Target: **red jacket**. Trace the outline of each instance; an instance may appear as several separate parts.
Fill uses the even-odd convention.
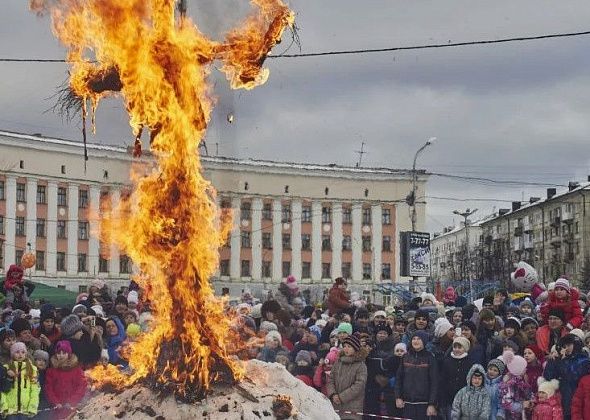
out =
[[[544,325],[537,330],[536,337],[536,342],[538,346],[545,354],[549,354],[551,349],[550,346],[550,330],[548,325]],[[560,338],[567,334],[568,330],[564,327],[561,328]]]
[[[43,388],[48,402],[53,406],[59,404],[63,405],[68,404],[73,408],[77,406],[83,398],[86,392],[87,387],[87,383],[82,370],[78,363],[77,357],[72,353],[65,362],[59,362],[55,355],[51,358],[51,366],[47,371]],[[72,410],[67,408],[63,408],[54,412],[58,418],[65,418],[72,414]]]
[[[341,289],[335,284],[330,290],[328,295],[327,304],[329,310],[329,314],[332,316],[337,313],[341,312],[350,306],[350,301],[348,296],[345,290]]]
[[[577,289],[571,287],[568,300],[558,300],[553,291],[549,292],[548,300],[541,306],[541,312],[543,324],[547,323],[549,315],[550,309],[560,309],[564,312],[565,318],[565,322],[570,330],[575,328],[579,328],[583,321],[583,316],[578,301],[579,297],[579,293]]]
[[[563,414],[561,404],[561,400],[560,396],[557,391],[553,396],[544,401],[538,401],[533,409],[533,413],[532,420],[563,420]],[[580,419],[575,417],[572,411],[572,419]]]
[[[581,378],[579,382],[576,390],[573,396],[571,406],[571,418],[578,420],[590,420],[590,375],[586,375]]]

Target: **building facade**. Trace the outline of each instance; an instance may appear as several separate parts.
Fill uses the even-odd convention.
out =
[[[247,287],[256,293],[273,287],[291,273],[303,284],[323,288],[339,275],[348,278],[355,289],[369,290],[374,282],[406,280],[399,277],[399,231],[410,230],[409,209],[404,200],[412,186],[412,171],[378,168],[356,168],[333,165],[300,164],[212,157],[202,157],[205,175],[218,191],[218,204],[234,211],[234,227],[227,246],[220,250],[220,268],[214,282],[216,289],[226,288],[234,295]],[[130,192],[129,175],[132,162],[154,165],[148,152],[138,162],[127,148],[92,144],[88,145],[89,160],[84,162],[82,144],[77,142],[0,131],[0,266],[5,270],[29,250],[37,255],[37,265],[28,273],[34,280],[73,290],[83,290],[95,276],[107,279],[115,287],[127,284],[134,269],[132,262],[115,247],[103,250],[97,236],[99,225],[90,215],[100,214],[102,202],[114,205]],[[424,228],[425,202],[417,202],[417,230]],[[423,171],[418,171],[417,196],[423,198],[427,178]]]

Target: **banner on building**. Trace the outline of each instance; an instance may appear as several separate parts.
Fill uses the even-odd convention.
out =
[[[430,234],[423,232],[401,232],[400,237],[400,270],[402,276],[421,277],[426,277],[430,276]]]

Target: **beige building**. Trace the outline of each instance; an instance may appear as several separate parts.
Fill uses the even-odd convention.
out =
[[[233,295],[247,287],[258,293],[292,273],[301,283],[323,287],[339,276],[348,277],[356,289],[369,290],[374,282],[404,280],[399,277],[398,244],[399,231],[410,230],[409,210],[404,200],[412,187],[412,171],[380,168],[365,168],[234,159],[218,157],[203,157],[206,176],[218,190],[219,205],[233,208],[235,226],[227,247],[220,250],[220,270],[214,281],[217,289],[227,287]],[[114,286],[126,284],[133,269],[132,262],[115,248],[109,249],[107,260],[98,239],[89,233],[99,230],[87,215],[99,211],[100,200],[109,200],[115,205],[129,190],[129,170],[133,160],[127,148],[89,144],[85,171],[82,143],[0,131],[0,266],[6,270],[28,249],[37,254],[37,265],[29,272],[34,280],[74,290],[83,290],[94,277],[108,278]],[[424,229],[425,203],[417,203],[417,228]],[[427,177],[418,171],[417,197],[423,196]],[[153,163],[148,153],[141,159],[148,164]]]

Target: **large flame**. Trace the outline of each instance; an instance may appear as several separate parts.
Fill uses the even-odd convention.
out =
[[[114,368],[92,370],[92,375],[97,380],[123,387],[146,378],[163,385],[172,384],[178,394],[187,397],[202,394],[219,375],[226,374],[237,380],[243,376],[242,368],[229,353],[231,320],[224,314],[222,302],[215,298],[209,280],[218,266],[218,250],[225,242],[230,224],[220,222],[221,216],[215,204],[215,191],[203,176],[197,148],[209,121],[212,104],[207,78],[210,64],[215,60],[222,60],[222,68],[233,88],[252,88],[266,81],[269,71],[261,67],[271,48],[279,42],[285,28],[293,23],[293,13],[279,0],[251,0],[255,11],[236,29],[231,31],[223,42],[215,42],[204,36],[188,18],[175,16],[175,0],[31,0],[31,8],[40,14],[51,13],[54,33],[67,48],[71,71],[70,85],[74,93],[90,103],[93,115],[101,97],[119,92],[124,99],[134,134],[139,138],[144,127],[151,130],[153,152],[157,161],[157,170],[134,176],[134,189],[130,198],[102,216],[101,231],[122,249],[142,271],[137,279],[148,295],[155,317],[153,329],[127,350],[132,373],[125,376]]]

